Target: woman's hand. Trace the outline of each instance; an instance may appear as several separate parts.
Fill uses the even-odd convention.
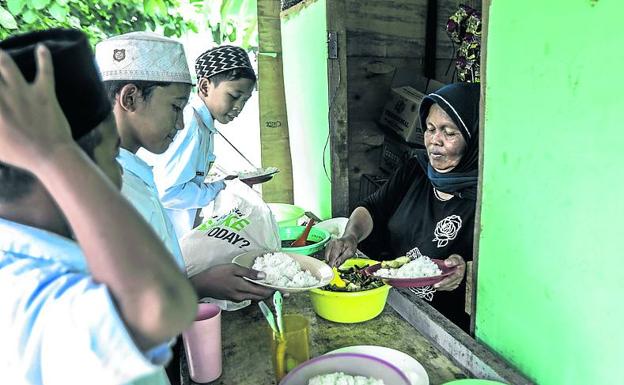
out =
[[[434,285],[434,288],[439,291],[450,291],[455,289],[459,286],[462,281],[464,277],[466,268],[466,264],[464,260],[459,254],[453,254],[443,261],[447,267],[452,267],[457,266],[455,272],[438,283]]]
[[[343,262],[354,255],[356,251],[357,247],[357,238],[353,235],[349,234],[337,239],[332,239],[329,243],[325,250],[325,258],[331,267],[337,266],[336,267],[340,266]]]
[[[52,153],[65,146],[75,146],[68,123],[60,107],[55,94],[54,75],[51,54],[45,46],[39,45],[36,49],[37,74],[33,82],[28,84],[18,67],[8,54],[0,50],[0,138],[0,161],[31,171],[46,158],[46,154]]]

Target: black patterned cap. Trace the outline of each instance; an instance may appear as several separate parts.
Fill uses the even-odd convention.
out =
[[[32,83],[36,74],[36,66],[35,49],[38,43],[44,44],[49,50],[51,54],[54,68],[55,90],[60,105],[70,125],[73,138],[78,139],[90,132],[111,113],[112,107],[104,89],[96,66],[94,56],[86,36],[82,31],[66,29],[52,29],[48,30],[15,35],[0,42],[0,48],[8,53],[15,62],[27,81]]]
[[[212,48],[200,55],[196,61],[195,66],[196,74],[198,79],[205,77],[209,78],[219,73],[233,69],[240,68],[248,68],[253,71],[247,52],[239,47],[228,45]]]

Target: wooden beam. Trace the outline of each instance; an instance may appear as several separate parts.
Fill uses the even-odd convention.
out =
[[[273,166],[279,168],[280,172],[270,181],[263,184],[262,189],[263,199],[268,202],[293,203],[292,164],[289,143],[288,122],[285,102],[280,25],[279,15],[280,9],[280,0],[258,0],[257,6],[258,20],[258,35],[259,43],[258,66],[259,111],[260,125],[262,166]]]
[[[435,78],[436,49],[437,35],[437,29],[439,28],[437,24],[437,0],[428,0],[427,3],[426,29],[424,63],[424,76],[428,78]]]
[[[407,289],[392,289],[388,298],[389,305],[430,341],[440,349],[460,367],[475,378],[487,379],[517,385],[534,385],[534,383],[525,377],[501,357],[490,350],[483,344],[475,340],[446,318],[434,308]]]
[[[475,218],[473,249],[473,267],[472,280],[474,284],[472,292],[472,306],[470,332],[474,335],[476,326],[478,293],[479,248],[480,244],[482,197],[484,140],[485,104],[487,57],[487,42],[489,18],[489,11],[491,0],[483,0],[482,11],[482,29],[481,46],[480,69],[481,88],[480,89],[479,134],[478,185]]]
[[[349,165],[348,149],[347,88],[347,45],[345,21],[345,0],[327,0],[326,6],[327,12],[328,44],[331,36],[337,46],[336,57],[332,57],[332,49],[329,50],[328,67],[329,130],[329,140],[331,156],[332,210],[332,217],[349,215],[349,185],[348,181]]]

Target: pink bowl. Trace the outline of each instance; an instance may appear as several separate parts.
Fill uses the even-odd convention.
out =
[[[435,259],[431,259],[432,262],[436,263],[443,273],[437,276],[416,278],[392,278],[376,276],[373,274],[382,267],[380,263],[370,266],[365,269],[365,273],[366,273],[382,280],[387,284],[394,287],[417,287],[430,286],[441,281],[448,276],[454,273],[457,267],[447,267],[443,260]]]

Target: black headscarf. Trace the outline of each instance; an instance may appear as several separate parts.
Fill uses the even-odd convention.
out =
[[[44,31],[33,32],[14,36],[0,42],[0,49],[5,50],[13,59],[27,81],[32,83],[36,74],[36,68],[35,49],[37,44],[42,43],[50,50],[54,67],[55,89],[59,103],[70,125],[73,138],[77,140],[91,131],[109,115],[112,107],[107,97],[97,70],[94,57],[86,35],[82,31],[63,29],[53,29]]]
[[[439,90],[426,96],[421,103],[419,112],[421,126],[424,133],[426,129],[426,119],[433,104],[437,104],[448,114],[459,129],[467,144],[466,149],[458,165],[449,172],[441,174],[431,167],[427,153],[423,151],[416,154],[418,161],[434,186],[441,191],[454,194],[461,198],[476,200],[478,175],[479,119],[480,85],[472,83],[454,83],[443,87]]]

